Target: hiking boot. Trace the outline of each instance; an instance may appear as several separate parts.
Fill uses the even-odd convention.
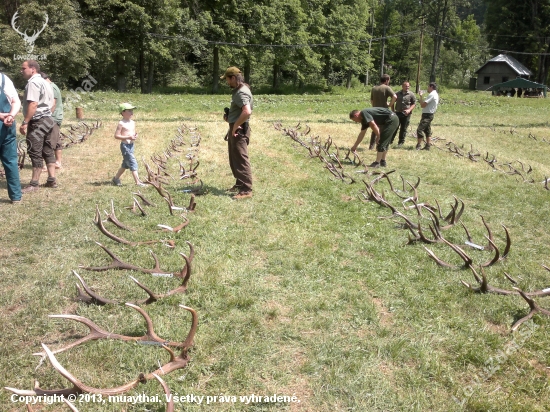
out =
[[[386,167],[387,165],[386,161],[385,160],[381,160],[380,163],[380,167]]]
[[[114,177],[113,176],[112,183],[113,185],[118,186],[122,186],[122,184],[120,180],[121,179],[118,179]]]
[[[380,167],[380,163],[375,161],[375,162],[372,163],[368,166],[371,168],[376,168]]]
[[[418,150],[422,150],[422,147],[420,143],[417,144],[415,149]]]
[[[240,186],[236,185],[235,185],[225,191],[230,192],[236,193],[240,192]]]
[[[34,192],[39,191],[39,187],[37,184],[36,186],[32,185],[29,185],[22,189],[21,188],[21,192],[24,194],[30,193]]]
[[[56,180],[48,180],[44,185],[44,187],[53,188],[57,188],[58,186]]]
[[[429,151],[431,146],[431,144],[426,144],[422,150],[424,150]]]
[[[236,200],[247,198],[251,198],[252,196],[252,192],[250,191],[246,192],[240,192],[232,197]]]

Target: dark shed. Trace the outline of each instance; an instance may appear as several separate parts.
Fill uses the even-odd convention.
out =
[[[477,90],[486,90],[490,87],[496,84],[506,82],[517,77],[528,78],[532,75],[531,71],[514,58],[505,54],[501,54],[486,62],[483,66],[476,71],[478,75],[477,82]]]

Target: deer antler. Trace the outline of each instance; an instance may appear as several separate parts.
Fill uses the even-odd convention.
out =
[[[146,273],[164,275],[172,275],[176,277],[185,278],[188,272],[187,265],[178,273],[162,271],[159,266],[159,261],[155,254],[151,250],[150,252],[155,262],[155,267],[152,269],[147,269],[123,262],[120,258],[100,243],[96,242],[112,259],[112,261],[109,265],[101,267],[86,267],[82,265],[78,265],[81,269],[93,271],[104,271],[112,269],[132,270]],[[190,242],[185,242],[189,245],[190,251],[189,260],[192,261],[194,257],[194,249]]]
[[[96,207],[96,214],[93,222],[104,235],[117,242],[128,245],[133,246],[141,245],[158,243],[159,241],[154,240],[150,241],[138,242],[133,242],[117,236],[109,232],[104,226],[101,217],[98,204]]]
[[[75,341],[63,347],[53,351],[50,353],[55,354],[63,352],[84,343],[88,341],[103,339],[109,339],[139,342],[156,342],[164,345],[178,347],[186,347],[184,343],[167,341],[159,337],[155,332],[152,320],[146,312],[138,306],[130,303],[124,304],[134,309],[140,313],[145,320],[146,324],[146,333],[140,337],[129,336],[107,332],[92,321],[84,317],[76,315],[49,315],[50,318],[69,319],[86,325],[89,329],[90,333],[82,338]],[[32,354],[36,356],[45,356],[46,352],[41,352]]]
[[[104,212],[107,216],[107,220],[111,222],[121,229],[129,231],[133,231],[131,229],[120,222],[117,218],[115,214],[114,203],[112,199],[111,200],[111,213],[107,213],[105,210]]]
[[[140,373],[138,378],[124,385],[114,388],[104,389],[91,387],[84,384],[76,378],[59,363],[50,349],[45,344],[41,344],[45,353],[53,367],[64,377],[73,384],[72,388],[48,390],[44,390],[40,388],[38,382],[35,382],[34,390],[31,391],[5,387],[6,390],[21,396],[60,395],[66,395],[82,393],[87,393],[107,395],[115,395],[124,393],[134,388],[140,383],[144,383],[154,378],[154,374],[160,376],[168,374],[175,370],[186,367],[189,360],[187,353],[189,348],[193,345],[194,336],[196,332],[198,321],[196,311],[183,305],[178,305],[192,314],[192,324],[186,339],[183,343],[183,347],[180,355],[176,356],[172,350],[166,345],[161,346],[170,353],[170,361],[151,373],[146,374]]]
[[[187,285],[191,275],[192,268],[190,259],[182,253],[180,254],[186,262],[186,273],[180,285],[174,289],[164,294],[157,294],[141,283],[135,278],[131,276],[130,277],[137,285],[149,295],[149,298],[145,300],[141,300],[134,303],[141,304],[150,304],[169,296],[180,293],[185,293],[187,289]],[[77,276],[86,292],[90,297],[83,294],[78,286],[77,287],[79,294],[77,299],[87,303],[93,303],[101,305],[112,303],[117,304],[118,302],[103,298],[96,294],[89,288],[81,277],[74,272]]]
[[[529,305],[531,311],[524,317],[515,322],[511,329],[512,332],[516,331],[524,322],[532,318],[536,313],[541,313],[545,315],[550,316],[550,310],[547,310],[538,306],[535,301],[526,295],[521,289],[514,287],[514,288],[522,297]]]

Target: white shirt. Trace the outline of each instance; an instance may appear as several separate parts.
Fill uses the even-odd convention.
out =
[[[436,112],[438,105],[439,101],[439,97],[437,91],[433,90],[423,102],[426,103],[426,106],[422,108],[422,113],[426,113],[433,114]]]
[[[23,113],[25,117],[27,115],[28,101],[37,102],[37,107],[34,115],[32,119],[35,120],[39,119],[45,116],[51,116],[51,111],[50,109],[53,104],[53,88],[42,78],[40,74],[35,74],[29,79],[25,89],[23,105]]]
[[[8,98],[13,103],[14,100],[19,100],[19,97],[12,81],[4,74],[1,74],[0,77],[0,86],[2,82],[1,79],[2,75],[3,75],[4,79],[4,92]]]

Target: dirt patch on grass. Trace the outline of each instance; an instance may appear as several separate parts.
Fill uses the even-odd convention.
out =
[[[391,326],[392,326],[394,322],[393,319],[393,314],[386,309],[382,300],[378,298],[371,297],[372,301],[374,304],[376,308],[379,315],[380,323],[380,325],[384,327]]]
[[[529,360],[528,362],[535,370],[541,374],[547,376],[545,377],[550,378],[550,367],[546,366],[542,364],[537,360],[533,359],[534,360]]]

